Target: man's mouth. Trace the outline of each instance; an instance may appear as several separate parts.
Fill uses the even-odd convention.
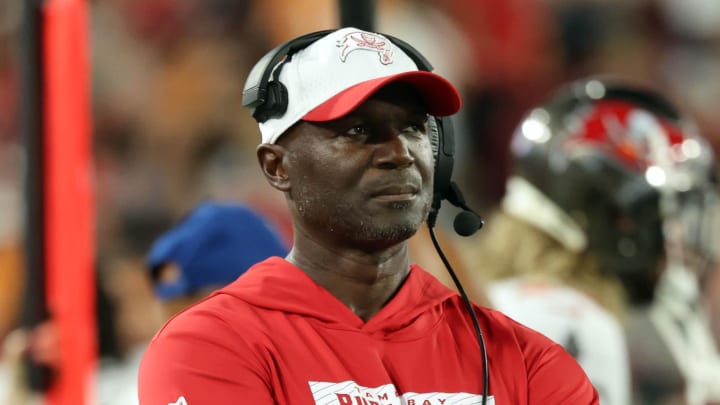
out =
[[[372,198],[383,201],[394,202],[411,200],[416,198],[419,191],[419,187],[412,185],[393,185],[391,186],[383,187],[371,194]]]

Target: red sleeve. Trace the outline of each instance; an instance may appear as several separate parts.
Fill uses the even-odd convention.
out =
[[[562,346],[553,343],[535,355],[529,354],[527,358],[528,376],[528,392],[529,404],[534,405],[548,404],[587,405],[599,405],[599,395],[578,363]]]
[[[139,370],[138,391],[140,405],[234,405],[240,403],[263,405],[274,405],[268,379],[269,372],[262,366],[263,362],[259,361],[257,351],[253,355],[248,344],[221,320],[211,314],[195,311],[182,313],[170,321],[152,341],[143,357]]]

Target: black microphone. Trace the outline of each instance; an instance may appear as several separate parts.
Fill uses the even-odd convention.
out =
[[[467,206],[462,193],[455,182],[451,182],[446,195],[446,199],[455,206],[464,210],[455,217],[453,225],[455,232],[462,236],[470,236],[483,227],[484,221],[480,216]]]
[[[454,229],[457,234],[461,236],[471,236],[480,229],[481,229],[484,224],[482,218],[471,210],[464,210],[456,215],[453,224]]]

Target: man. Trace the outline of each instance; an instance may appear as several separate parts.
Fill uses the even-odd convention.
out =
[[[286,105],[276,104],[275,112],[257,111],[263,142],[257,149],[260,166],[269,183],[286,196],[294,228],[293,247],[285,259],[272,258],[255,265],[243,277],[172,319],[156,336],[145,354],[139,376],[140,404],[218,405],[244,403],[258,405],[287,404],[385,405],[412,404],[598,404],[597,394],[574,359],[557,344],[499,313],[477,306],[473,307],[486,340],[490,387],[483,387],[483,355],[460,296],[408,260],[407,241],[426,220],[433,197],[434,162],[428,127],[428,114],[443,116],[457,112],[461,103],[456,89],[443,77],[418,69],[407,48],[380,35],[347,27],[321,36],[272,66],[274,80],[285,88],[270,97],[286,95]]]

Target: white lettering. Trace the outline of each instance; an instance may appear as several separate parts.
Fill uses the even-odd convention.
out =
[[[482,404],[482,395],[463,392],[450,393],[442,392],[430,392],[422,393],[408,392],[399,395],[393,384],[387,384],[376,387],[363,387],[352,381],[334,382],[324,382],[310,381],[309,385],[316,405],[478,405]],[[495,405],[494,397],[490,396],[487,401],[487,405]]]

